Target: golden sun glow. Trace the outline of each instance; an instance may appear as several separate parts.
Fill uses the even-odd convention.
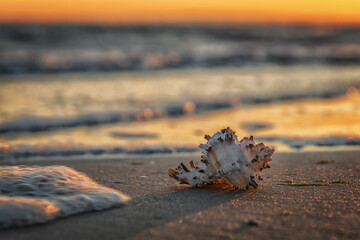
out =
[[[180,22],[219,23],[223,22],[242,23],[306,23],[329,24],[360,24],[360,1],[356,0],[319,0],[315,1],[305,0],[296,0],[292,1],[282,0],[263,0],[243,1],[225,0],[221,1],[213,0],[183,0],[179,1],[157,0],[153,1],[137,0],[128,1],[120,0],[79,0],[75,1],[69,0],[56,1],[52,0],[22,0],[12,1],[0,0],[0,22],[84,22],[107,23],[175,23]]]

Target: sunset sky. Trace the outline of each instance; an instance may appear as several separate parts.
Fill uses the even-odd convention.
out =
[[[0,22],[30,22],[53,23],[171,23],[186,22],[205,23],[220,23],[224,22],[237,23],[305,23],[328,24],[360,24],[360,0],[253,0],[249,1],[231,0],[181,0],[177,1],[165,0],[131,0],[127,1],[121,0],[6,0],[0,0]]]

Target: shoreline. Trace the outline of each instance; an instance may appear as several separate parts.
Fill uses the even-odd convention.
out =
[[[15,159],[5,159],[0,160],[0,166],[3,165],[15,166],[16,165],[28,165],[40,163],[48,163],[52,165],[70,162],[70,163],[75,162],[83,163],[92,162],[96,162],[111,161],[118,162],[126,161],[124,162],[133,161],[142,161],[140,160],[150,161],[158,159],[185,159],[189,158],[200,159],[201,149],[191,152],[169,153],[138,154],[107,154],[93,155],[65,156],[57,156],[53,157],[41,156],[32,157]],[[360,147],[358,145],[352,146],[340,145],[338,146],[312,146],[306,147],[302,149],[297,149],[289,151],[277,151],[276,155],[277,154],[305,154],[328,153],[340,153],[353,152],[360,151]]]
[[[225,185],[217,184],[202,188],[192,188],[178,184],[167,176],[167,169],[183,162],[187,165],[190,160],[198,161],[199,157],[154,158],[147,160],[141,158],[135,159],[96,161],[62,161],[38,162],[37,165],[49,165],[59,164],[71,167],[78,171],[86,173],[90,178],[98,178],[98,183],[116,189],[134,198],[127,206],[99,212],[87,213],[52,221],[46,224],[17,229],[12,229],[0,231],[2,239],[77,239],[81,238],[94,239],[102,238],[111,239],[182,239],[186,238],[193,239],[205,238],[210,239],[232,239],[240,237],[254,239],[276,239],[280,238],[303,239],[309,238],[326,239],[336,238],[353,239],[360,236],[357,225],[360,220],[359,202],[360,184],[360,170],[359,151],[336,152],[276,153],[271,164],[271,168],[263,172],[264,179],[258,188],[245,191],[235,191]],[[290,179],[295,183],[304,183],[309,185],[291,185]]]

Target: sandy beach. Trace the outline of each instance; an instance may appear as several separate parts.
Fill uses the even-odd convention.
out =
[[[359,223],[360,219],[360,170],[359,151],[339,152],[275,153],[270,169],[263,172],[264,180],[258,188],[245,191],[234,190],[223,184],[210,185],[204,188],[191,188],[179,184],[167,176],[167,168],[176,166],[181,162],[187,163],[191,160],[199,161],[199,154],[183,157],[149,157],[141,159],[117,159],[102,161],[66,160],[48,163],[43,161],[25,163],[31,165],[66,165],[86,174],[101,184],[119,190],[133,198],[126,206],[105,211],[81,214],[53,221],[45,224],[16,229],[0,231],[1,239],[100,239],[242,239],[356,239],[360,237]]]

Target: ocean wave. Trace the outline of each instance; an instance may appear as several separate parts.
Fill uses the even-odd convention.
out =
[[[76,171],[68,167],[62,166],[47,166],[43,167],[39,166],[0,166],[0,229],[25,226],[47,222],[54,219],[89,211],[98,211],[114,207],[119,207],[131,199],[118,191],[99,185],[82,173]]]
[[[252,66],[271,64],[285,65],[294,64],[356,64],[360,62],[360,29],[353,27],[342,27],[326,28],[290,26],[276,27],[267,26],[237,27],[225,26],[221,27],[141,26],[100,26],[22,25],[0,25],[0,74],[38,73],[61,72],[96,72],[119,71],[144,71],[158,69],[200,67]]]
[[[162,108],[145,108],[144,110],[131,112],[127,111],[111,112],[92,113],[81,115],[76,117],[62,118],[48,118],[32,117],[20,118],[13,121],[5,122],[0,125],[0,134],[28,132],[36,132],[47,131],[62,128],[69,128],[83,126],[91,126],[103,124],[109,124],[119,122],[127,122],[144,121],[164,117],[176,117],[192,113],[202,113],[205,111],[209,111],[229,108],[233,107],[233,102],[225,100],[223,101],[193,102],[188,101],[181,104],[172,104]]]
[[[261,141],[264,141],[281,142],[295,149],[301,149],[307,146],[318,146],[322,147],[343,146],[360,146],[360,138],[355,137],[337,136],[327,136],[329,137],[311,138],[301,138],[279,137],[261,137],[257,138]]]
[[[92,126],[104,124],[109,124],[121,122],[130,122],[145,121],[159,118],[170,117],[177,117],[189,114],[202,114],[210,111],[234,108],[238,107],[242,104],[261,104],[282,101],[296,100],[310,98],[332,98],[343,94],[346,90],[346,86],[330,89],[319,92],[315,91],[302,93],[302,92],[288,94],[287,92],[273,96],[261,95],[258,97],[241,97],[228,99],[208,100],[196,101],[194,100],[181,103],[175,103],[169,104],[163,107],[151,108],[146,108],[136,111],[123,111],[113,112],[115,111],[90,113],[74,117],[30,117],[20,118],[0,124],[0,135],[11,134],[15,133],[18,134],[32,132],[40,132],[54,130],[64,128],[70,128],[84,126]],[[11,136],[16,138],[16,135]]]
[[[201,151],[198,147],[184,146],[174,146],[160,145],[137,147],[125,147],[121,146],[109,147],[104,146],[88,147],[73,145],[30,145],[10,146],[6,145],[0,149],[0,160],[14,160],[44,157],[48,159],[54,157],[78,157],[80,156],[92,158],[92,157],[108,155],[112,156],[127,155],[140,155],[165,154],[196,153]],[[296,150],[300,150],[307,146],[331,147],[336,146],[360,146],[360,138],[344,136],[334,136],[307,138],[277,137],[260,137],[255,138],[259,141],[263,141],[269,144],[273,142],[281,142]]]
[[[19,146],[6,146],[6,148],[0,148],[0,160],[23,159],[33,158],[40,157],[65,157],[88,156],[113,155],[141,155],[162,154],[185,153],[190,153],[200,151],[197,147],[178,146],[166,146],[162,145],[156,146],[148,146],[133,148],[126,148],[121,146],[111,147],[105,147],[101,146],[97,147],[88,147],[68,145],[67,146],[51,145],[31,146],[33,145],[23,145]]]

